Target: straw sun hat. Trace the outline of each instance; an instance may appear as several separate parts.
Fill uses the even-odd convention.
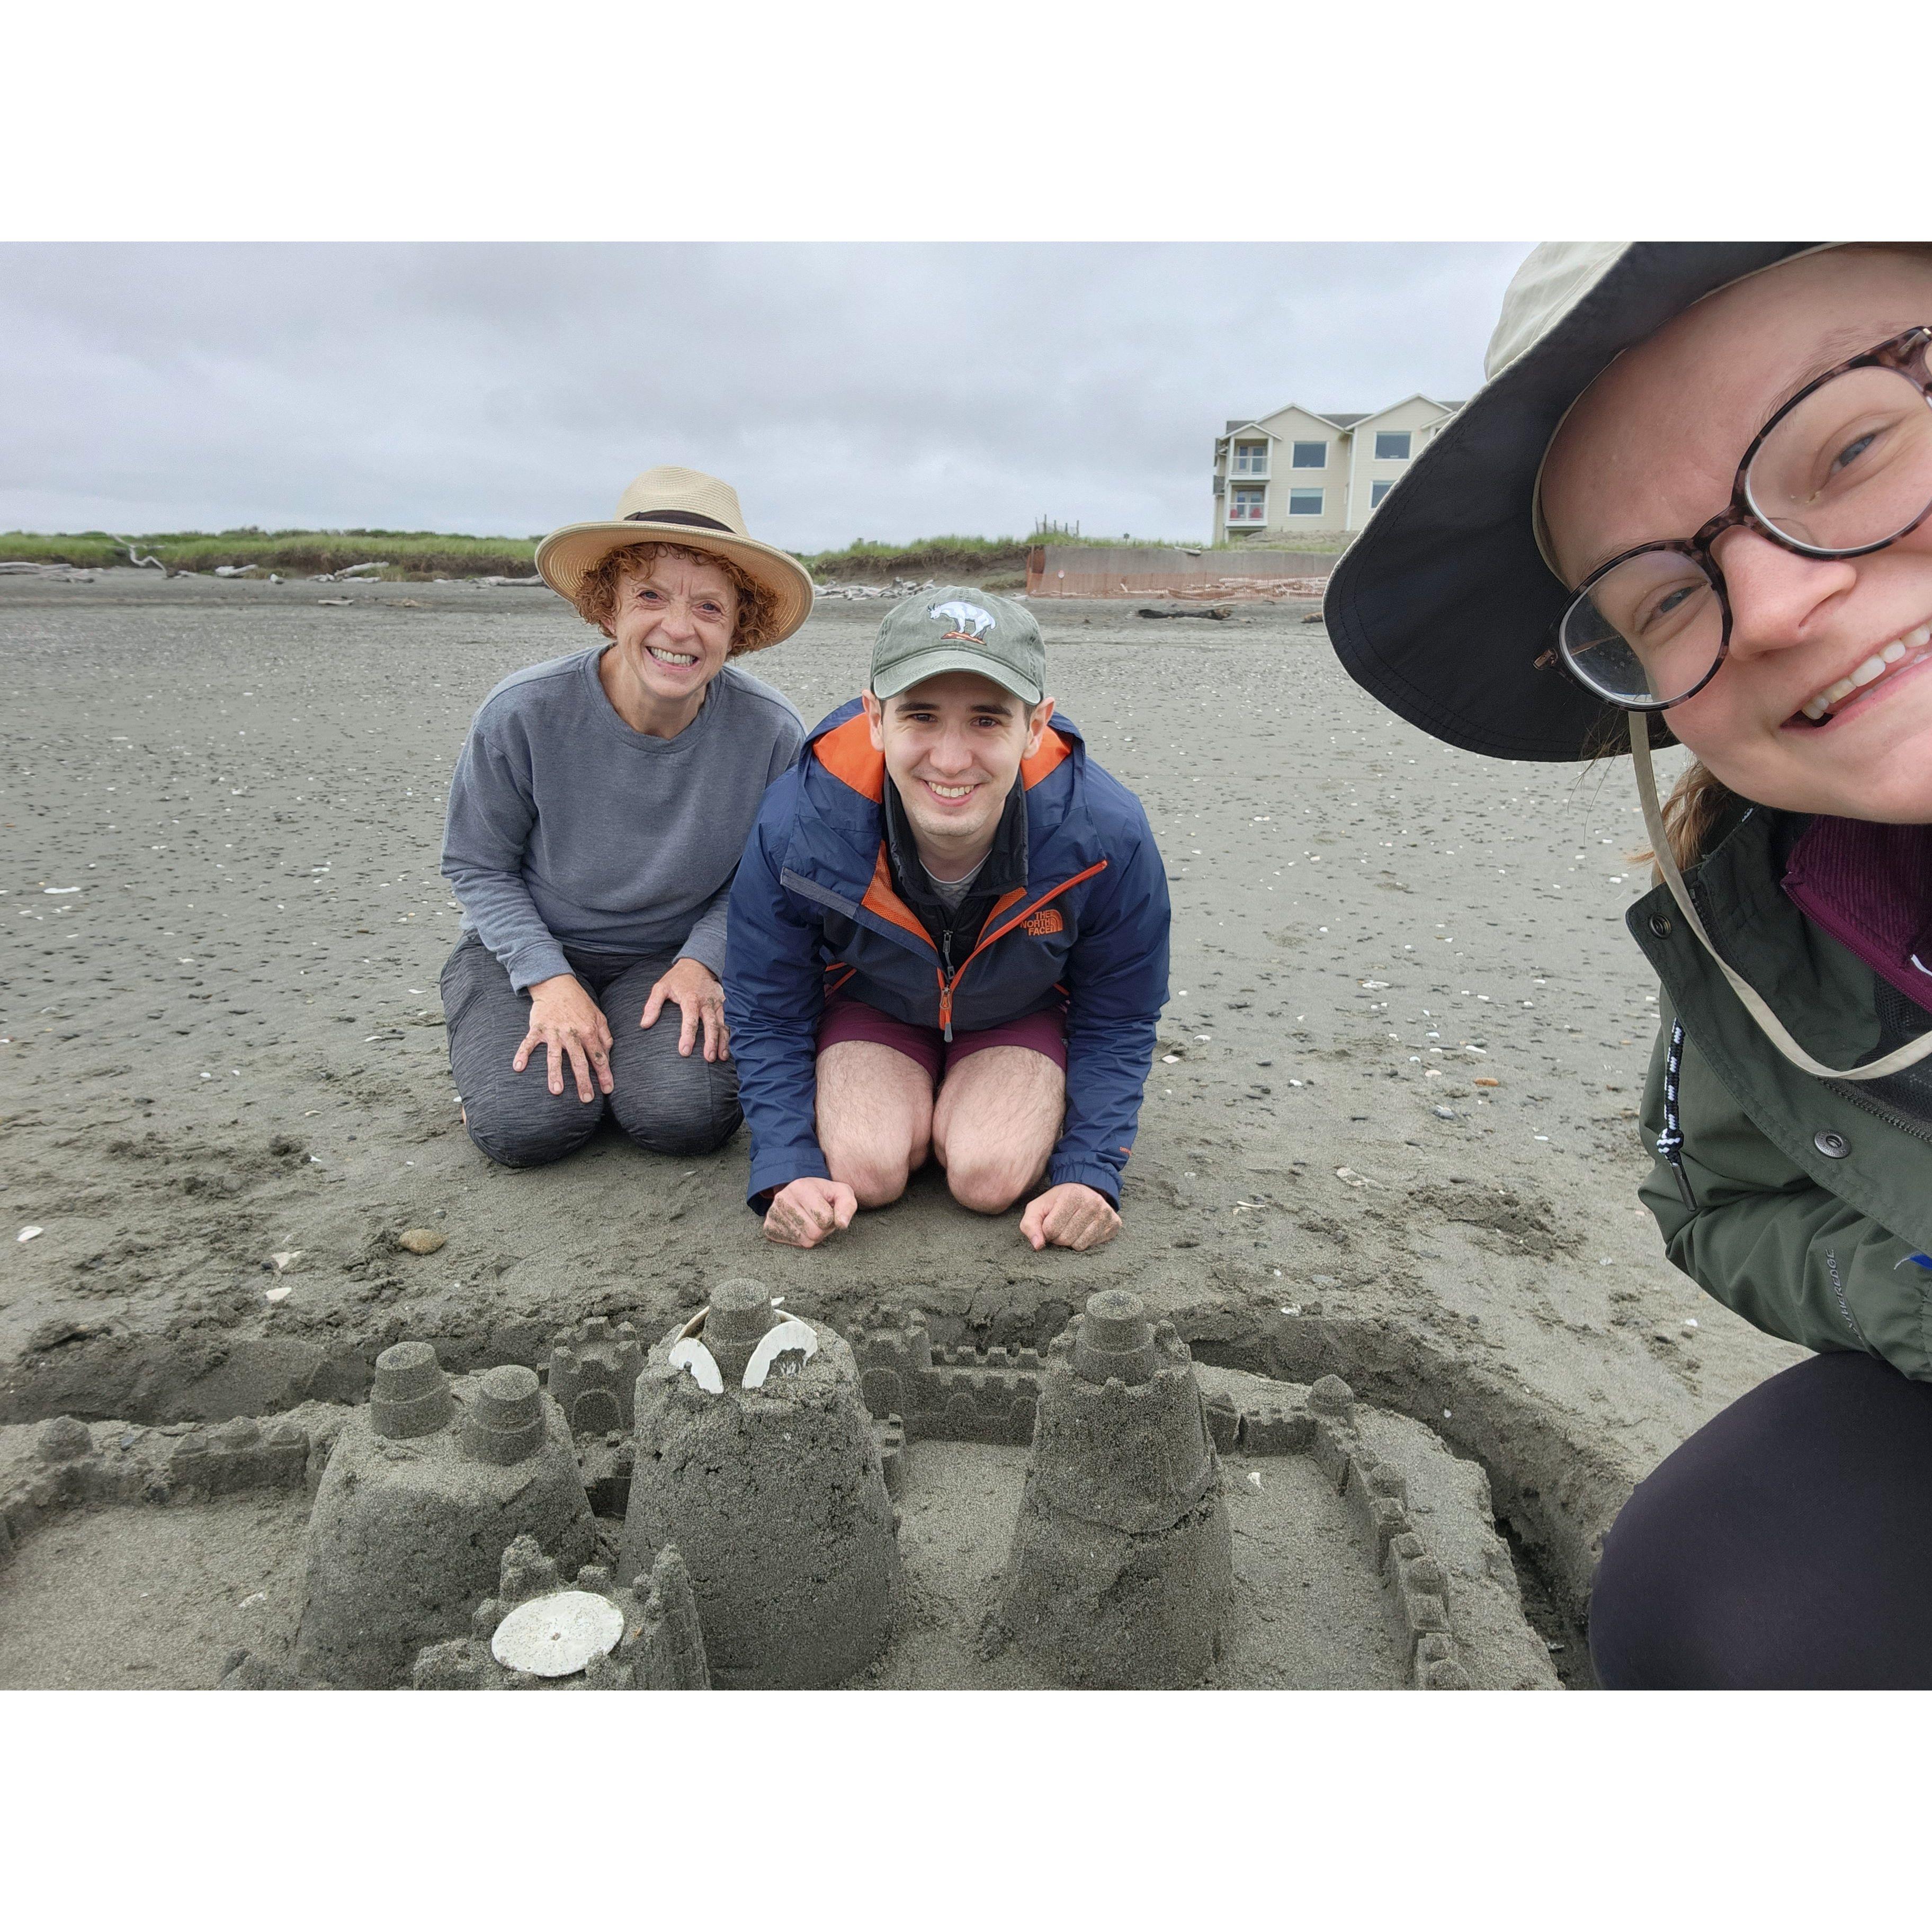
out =
[[[647,470],[626,486],[612,520],[566,525],[544,538],[536,553],[536,568],[550,586],[574,604],[585,577],[614,549],[642,542],[664,542],[730,558],[772,595],[776,605],[772,633],[754,648],[764,648],[792,634],[805,622],[812,608],[814,593],[810,574],[794,556],[748,535],[736,492],[721,480],[686,468],[667,466]]]

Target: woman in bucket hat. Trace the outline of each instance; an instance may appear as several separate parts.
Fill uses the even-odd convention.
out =
[[[442,868],[462,907],[464,934],[441,979],[452,1069],[472,1140],[498,1162],[521,1167],[554,1161],[588,1140],[606,1109],[640,1146],[677,1156],[712,1150],[730,1136],[741,1119],[722,1003],[726,906],[732,875],[766,784],[790,763],[803,740],[802,722],[788,699],[730,661],[791,635],[812,610],[812,580],[796,559],[748,535],[734,490],[694,470],[661,466],[632,481],[611,520],[566,526],[538,545],[538,570],[604,637],[589,649],[518,672],[496,686],[479,710],[452,780]]]
[[[1912,244],[1544,244],[1518,272],[1489,353],[1489,383],[1392,491],[1330,582],[1328,622],[1345,667],[1385,704],[1449,743],[1502,757],[1560,760],[1630,749],[1662,884],[1630,909],[1629,928],[1660,975],[1664,1011],[1643,1111],[1657,1161],[1642,1191],[1677,1265],[1756,1326],[1820,1352],[1763,1383],[1696,1433],[1635,1490],[1606,1538],[1592,1594],[1592,1649],[1602,1682],[1615,1687],[1932,1685],[1932,251]],[[1657,806],[1650,749],[1676,740],[1694,760],[1666,808]]]

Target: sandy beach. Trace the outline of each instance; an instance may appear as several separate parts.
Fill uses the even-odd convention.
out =
[[[1623,770],[1502,765],[1456,754],[1378,710],[1341,673],[1309,602],[1149,622],[1130,604],[1043,603],[1052,690],[1101,761],[1143,797],[1166,858],[1174,906],[1172,989],[1114,1244],[1091,1255],[1030,1252],[1012,1216],[983,1220],[954,1207],[933,1176],[819,1252],[772,1248],[742,1201],[746,1138],[700,1161],[654,1158],[609,1130],[579,1156],[540,1172],[495,1168],[460,1127],[436,990],[458,914],[436,870],[447,776],[478,701],[508,670],[583,646],[591,634],[548,592],[464,586],[268,584],[109,572],[89,584],[1,580],[0,1175],[0,1423],[56,1416],[211,1420],[360,1394],[376,1352],[399,1339],[433,1340],[452,1368],[544,1359],[554,1331],[588,1313],[628,1317],[653,1335],[720,1276],[757,1273],[812,1316],[856,1330],[890,1301],[926,1309],[937,1341],[1042,1342],[1096,1288],[1130,1286],[1176,1322],[1202,1360],[1302,1381],[1332,1370],[1485,1466],[1532,1593],[1559,1619],[1580,1611],[1594,1544],[1632,1484],[1717,1408],[1800,1352],[1750,1329],[1670,1268],[1634,1190],[1647,1164],[1634,1118],[1655,1028],[1654,986],[1620,920],[1647,881],[1634,798]],[[860,688],[881,604],[835,602],[753,665],[814,721]],[[429,1256],[398,1251],[396,1234],[424,1226],[448,1237]]]

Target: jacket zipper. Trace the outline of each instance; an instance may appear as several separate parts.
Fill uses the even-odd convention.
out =
[[[1932,1130],[1917,1124],[1908,1118],[1869,1098],[1850,1085],[1834,1082],[1822,1082],[1833,1094],[1852,1102],[1862,1111],[1923,1143],[1932,1144]]]
[[[956,970],[951,968],[950,928],[945,935],[944,969],[940,974],[939,1013],[944,1040],[950,1042],[952,1040],[952,1014],[953,991],[967,967],[1000,938],[1071,887],[1106,869],[1109,862],[1104,860],[1071,877],[1030,904],[1016,911],[1013,916],[993,932],[982,938],[972,952]]]

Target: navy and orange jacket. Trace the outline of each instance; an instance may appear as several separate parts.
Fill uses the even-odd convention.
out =
[[[1170,914],[1164,866],[1140,802],[1089,758],[1078,729],[1058,714],[1019,773],[1026,805],[1028,882],[997,900],[972,952],[948,975],[923,924],[895,890],[885,843],[884,756],[873,748],[862,705],[855,699],[815,728],[794,765],[767,791],[731,889],[724,981],[726,1012],[742,1106],[752,1136],[748,1198],[755,1208],[773,1190],[802,1177],[830,1178],[814,1132],[816,1034],[826,992],[836,990],[912,1024],[970,1032],[1007,1022],[1066,998],[1067,1112],[1046,1178],[1092,1186],[1117,1206],[1166,993]]]

